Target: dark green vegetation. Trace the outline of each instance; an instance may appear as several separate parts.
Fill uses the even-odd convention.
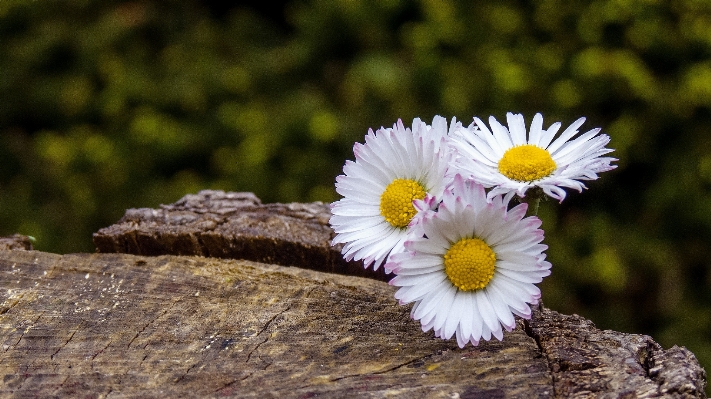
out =
[[[652,335],[666,347],[676,344],[688,346],[708,369],[711,365],[711,18],[711,3],[705,0],[493,1],[366,1],[344,0],[288,1],[275,13],[244,5],[229,9],[195,1],[0,0],[0,234],[22,233],[37,237],[36,249],[62,253],[93,250],[91,233],[118,220],[126,208],[158,206],[205,188],[255,192],[264,202],[335,201],[334,179],[369,127],[391,126],[399,117],[409,126],[413,117],[454,116],[468,124],[472,116],[505,118],[506,111],[522,112],[529,122],[535,112],[543,112],[546,126],[558,120],[567,125],[580,116],[589,117],[583,129],[600,127],[611,136],[619,168],[588,184],[588,192],[570,194],[562,205],[550,200],[540,206],[553,273],[542,285],[546,305],[561,312],[582,314],[604,328]]]

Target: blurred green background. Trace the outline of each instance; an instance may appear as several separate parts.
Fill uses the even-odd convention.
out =
[[[561,312],[582,314],[602,328],[651,335],[665,347],[682,344],[692,350],[707,369],[711,366],[711,4],[706,0],[539,0],[535,1],[373,0],[300,0],[269,2],[168,1],[0,0],[0,235],[18,232],[36,237],[35,249],[60,253],[93,251],[92,233],[117,221],[127,208],[154,207],[206,188],[254,192],[265,202],[336,201],[333,182],[356,141],[362,141],[368,127],[390,126],[400,117],[408,126],[415,116],[430,122],[436,114],[470,123],[472,116],[505,118],[506,111],[522,112],[529,123],[535,112],[543,112],[545,126],[559,120],[566,126],[582,115],[588,118],[583,130],[600,127],[611,136],[619,168],[588,184],[588,192],[572,192],[563,204],[544,202],[540,211],[554,273],[542,283],[544,304]]]

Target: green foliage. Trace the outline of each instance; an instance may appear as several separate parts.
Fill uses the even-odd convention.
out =
[[[429,122],[436,114],[469,122],[473,115],[503,119],[506,111],[523,112],[529,122],[535,112],[543,112],[546,125],[559,120],[568,125],[581,115],[589,118],[583,128],[602,127],[611,137],[620,168],[589,184],[589,192],[572,194],[561,204],[546,202],[540,208],[554,274],[543,282],[544,303],[560,311],[585,315],[602,327],[652,335],[666,346],[677,344],[691,348],[708,369],[711,363],[711,133],[711,3],[703,0],[468,1],[460,0],[290,0],[280,15],[268,17],[242,6],[222,14],[196,1],[142,1],[30,0],[0,2],[0,224],[3,234],[22,233],[37,237],[37,249],[57,252],[92,251],[91,233],[116,221],[129,207],[154,207],[206,188],[254,192],[265,201],[332,201],[338,198],[332,186],[355,141],[361,141],[367,130],[418,116]]]

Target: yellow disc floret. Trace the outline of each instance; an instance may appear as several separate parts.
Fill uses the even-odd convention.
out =
[[[506,151],[503,156],[498,165],[498,169],[500,173],[513,180],[524,182],[529,182],[537,180],[547,176],[553,173],[557,167],[550,154],[547,150],[534,145],[527,144],[513,147]]]
[[[484,288],[490,281],[494,274],[496,259],[495,253],[483,240],[476,238],[463,238],[451,246],[444,256],[444,260],[445,272],[450,281],[461,290],[466,291],[472,291]]]
[[[408,179],[394,179],[386,188],[380,198],[380,213],[392,226],[400,228],[405,228],[417,212],[412,203],[414,199],[423,199],[426,193],[424,187],[416,181]]]

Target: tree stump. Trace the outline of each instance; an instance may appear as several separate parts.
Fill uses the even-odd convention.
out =
[[[111,253],[126,253],[151,256],[168,254],[175,255],[196,255],[210,257],[251,260],[265,263],[301,267],[320,271],[373,278],[385,281],[389,280],[382,268],[377,271],[364,269],[362,262],[345,261],[339,252],[343,245],[332,247],[329,242],[335,235],[328,224],[330,209],[327,204],[319,203],[264,204],[252,193],[227,193],[215,190],[204,190],[195,195],[188,195],[171,205],[162,205],[157,209],[143,208],[127,210],[124,216],[116,224],[100,230],[94,234],[93,239],[98,252]]]
[[[444,341],[421,331],[419,323],[409,318],[410,306],[399,306],[393,296],[395,289],[380,280],[316,270],[324,265],[280,265],[184,254],[151,256],[111,253],[59,255],[27,250],[0,250],[0,342],[1,395],[17,397],[134,396],[161,397],[335,397],[477,398],[586,397],[632,398],[673,397],[704,398],[705,374],[692,353],[676,346],[665,351],[648,336],[597,330],[590,321],[539,307],[530,321],[523,321],[501,341],[482,341],[479,346],[460,349],[454,340]],[[166,206],[160,223],[146,210],[158,228],[170,238],[170,243],[150,246],[167,248],[182,239],[180,231],[185,225],[195,241],[191,248],[213,248],[195,238],[200,235],[191,223],[200,221],[182,204],[183,220],[172,215]],[[305,252],[310,245],[322,257],[325,249],[299,237],[273,236],[253,230],[255,236],[295,242]],[[236,222],[254,221],[236,211],[217,225],[225,231],[247,231]],[[135,230],[150,237],[146,222],[135,216],[130,222]],[[282,211],[290,206],[253,204],[251,212],[260,213],[259,206]],[[114,226],[96,233],[109,241],[107,230],[127,232]],[[225,242],[250,239],[235,235],[224,238]],[[318,255],[303,252],[296,261]],[[130,226],[126,216],[119,225]],[[288,259],[270,252],[274,259]]]

